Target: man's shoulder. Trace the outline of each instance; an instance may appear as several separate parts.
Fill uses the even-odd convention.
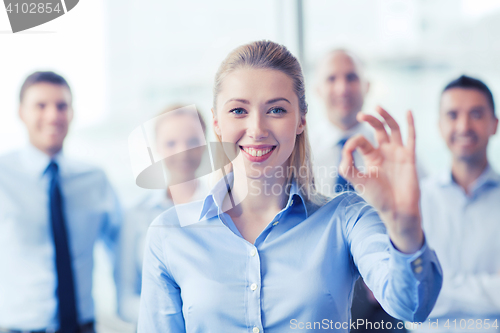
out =
[[[6,153],[1,154],[0,157],[0,167],[2,170],[6,168],[13,169],[19,169],[20,158],[21,152],[20,150],[16,150],[14,151],[10,151]]]
[[[105,173],[103,169],[97,166],[81,160],[72,157],[62,156],[60,162],[65,166],[61,166],[67,174],[73,175],[91,175],[105,177]],[[23,149],[11,151],[0,155],[0,171],[3,173],[10,171],[14,171],[17,173],[22,173],[27,162]]]
[[[313,148],[320,146],[325,143],[325,138],[327,138],[330,134],[327,121],[323,121],[316,124],[313,131],[311,127],[311,129],[309,129],[308,137],[309,135],[309,140]]]
[[[423,179],[420,182],[421,191],[424,192],[429,193],[433,193],[437,191],[444,185],[448,182],[446,178],[450,176],[444,171],[441,172],[432,174],[427,176]]]
[[[63,160],[64,166],[66,170],[65,170],[69,175],[74,176],[89,176],[100,177],[106,178],[106,175],[104,171],[101,167],[73,157],[67,157],[65,156]]]
[[[20,150],[16,150],[5,153],[0,156],[0,181],[3,185],[8,184],[15,186],[14,184],[21,179],[25,179],[29,178],[30,174],[25,167],[25,163],[23,163],[22,154]]]

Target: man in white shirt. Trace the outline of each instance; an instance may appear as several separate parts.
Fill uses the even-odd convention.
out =
[[[111,251],[115,250],[121,218],[121,214],[117,198],[103,170],[66,157],[62,152],[63,144],[73,117],[72,94],[68,84],[64,78],[52,72],[36,72],[28,77],[21,88],[19,114],[28,131],[30,142],[26,148],[0,156],[0,332],[19,333],[39,333],[46,332],[69,333],[94,333],[94,307],[92,296],[93,249],[96,240],[100,237]]]
[[[353,189],[338,174],[341,152],[344,144],[350,137],[360,134],[366,137],[373,145],[377,144],[372,128],[364,122],[360,123],[356,118],[357,114],[362,110],[365,98],[370,89],[370,83],[365,75],[364,64],[357,55],[349,51],[341,49],[337,49],[326,54],[317,66],[316,75],[316,91],[318,96],[323,103],[328,121],[321,122],[319,126],[311,134],[311,146],[313,151],[315,174],[315,180],[318,190],[326,195],[334,195],[339,192]],[[364,164],[360,154],[355,151],[354,156],[355,164],[361,172],[368,172],[363,168]],[[426,175],[425,168],[417,161],[419,179],[423,179]],[[363,189],[356,189],[358,192]]]
[[[317,84],[316,91],[325,108],[328,121],[324,121],[314,131],[311,137],[311,144],[314,156],[315,182],[318,190],[326,195],[331,195],[348,190],[362,191],[362,189],[355,189],[337,173],[343,146],[350,137],[361,134],[367,138],[373,145],[377,144],[372,128],[365,123],[361,123],[355,118],[362,109],[365,98],[369,90],[370,84],[365,76],[363,63],[357,56],[347,50],[337,49],[325,55],[318,65],[316,74],[317,78]],[[355,287],[352,309],[352,320],[361,319],[372,322],[390,322],[395,329],[401,322],[388,315],[382,308],[366,285],[359,279]],[[356,166],[362,172],[368,172],[363,167],[364,163],[360,154],[356,150],[353,155]],[[405,329],[397,330],[402,333]],[[419,175],[423,174],[420,169]],[[373,330],[380,333],[383,331]]]
[[[442,266],[444,279],[440,295],[427,323],[417,328],[421,331],[438,332],[475,331],[500,332],[500,176],[488,162],[487,150],[489,139],[496,133],[498,122],[495,111],[492,93],[484,83],[471,77],[462,76],[447,85],[441,96],[439,118],[439,129],[452,155],[451,169],[429,178],[424,181],[421,188],[423,225],[427,239],[434,247]]]
[[[326,54],[318,65],[316,73],[317,79],[316,91],[325,108],[328,121],[324,121],[311,135],[311,145],[313,150],[314,158],[316,184],[319,190],[327,195],[333,195],[346,189],[338,179],[338,168],[343,145],[348,138],[358,134],[364,135],[372,144],[376,144],[374,133],[369,125],[357,121],[356,117],[363,107],[365,97],[369,90],[370,85],[363,71],[363,65],[360,59],[349,51],[338,49]],[[363,163],[360,155],[355,152],[354,157],[355,163],[362,172]]]

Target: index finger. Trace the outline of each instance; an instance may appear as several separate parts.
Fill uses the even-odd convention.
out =
[[[407,145],[409,150],[410,149],[414,154],[416,147],[416,132],[414,123],[414,119],[411,110],[408,110],[407,114],[408,128],[408,140]]]
[[[374,128],[375,132],[375,136],[377,140],[377,143],[380,145],[384,143],[389,142],[389,136],[387,132],[384,124],[380,120],[375,117],[374,116],[365,114],[360,112],[359,114],[358,112],[357,119],[360,121],[365,121],[371,125]]]
[[[395,141],[397,144],[402,145],[402,139],[399,125],[398,124],[392,116],[385,110],[381,107],[377,105],[377,111],[383,118],[391,130],[391,136],[390,134],[391,139]]]

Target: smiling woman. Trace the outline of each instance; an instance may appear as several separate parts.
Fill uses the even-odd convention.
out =
[[[293,328],[293,322],[349,322],[354,282],[361,275],[384,308],[393,316],[410,321],[424,321],[434,305],[442,283],[441,269],[434,252],[427,245],[422,231],[419,207],[419,188],[415,164],[415,135],[412,115],[408,113],[409,133],[408,144],[403,146],[398,123],[381,107],[378,111],[392,132],[389,136],[382,122],[373,116],[359,115],[359,121],[366,121],[375,128],[380,146],[376,149],[363,137],[354,137],[345,144],[341,168],[342,175],[353,184],[365,186],[364,197],[373,208],[354,192],[344,193],[332,199],[316,194],[306,124],[307,109],[302,72],[297,60],[284,46],[268,41],[259,41],[236,48],[223,62],[216,76],[214,91],[213,123],[215,132],[227,156],[234,156],[228,170],[203,200],[183,205],[192,214],[181,216],[192,220],[182,221],[175,207],[163,213],[150,226],[144,258],[139,332],[284,332]],[[376,174],[361,174],[352,164],[352,152],[359,148],[369,169],[378,169]],[[343,331],[348,332],[347,325],[341,325]]]

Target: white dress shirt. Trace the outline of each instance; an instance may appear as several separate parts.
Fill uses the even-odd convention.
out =
[[[433,245],[443,269],[443,287],[430,317],[431,321],[438,319],[439,329],[431,329],[432,332],[448,332],[459,331],[460,321],[465,318],[466,324],[462,320],[462,327],[467,327],[462,331],[480,331],[477,320],[482,320],[483,330],[487,318],[492,325],[497,318],[497,324],[500,328],[500,176],[489,165],[473,184],[469,196],[453,179],[450,171],[426,179],[422,185],[422,199],[421,203],[424,229],[428,241]],[[483,332],[499,332],[499,329],[491,328]],[[449,328],[443,327],[448,319],[450,320]],[[453,322],[456,318],[457,330]],[[475,325],[470,326],[473,320]]]
[[[21,150],[0,157],[0,327],[19,330],[35,330],[50,329],[55,330],[59,328],[56,290],[57,284],[57,274],[55,264],[55,251],[48,208],[49,198],[48,194],[49,174],[43,174],[50,161],[49,156],[31,146]],[[108,248],[113,249],[117,239],[121,216],[117,198],[102,170],[67,158],[60,153],[54,157],[59,167],[60,182],[64,205],[65,219],[74,275],[78,315],[80,324],[94,320],[94,307],[91,293],[92,289],[93,251],[95,241],[101,236]]]

